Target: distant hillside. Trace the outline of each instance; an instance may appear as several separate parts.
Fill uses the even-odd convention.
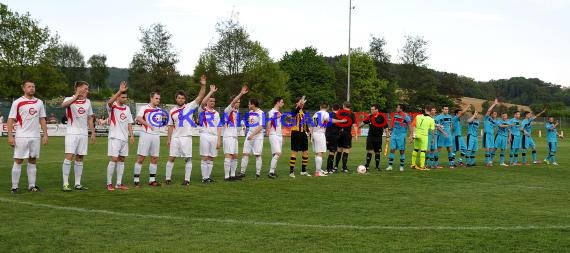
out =
[[[107,80],[106,85],[111,88],[114,89],[118,88],[119,85],[121,81],[127,81],[129,76],[128,69],[124,68],[109,67],[109,76]]]
[[[482,104],[488,100],[474,98],[466,97],[460,97],[458,103],[460,103],[461,109],[463,110],[467,108],[472,104],[474,104],[473,105],[477,111],[482,112]],[[519,111],[529,111],[531,110],[529,106],[525,106],[516,104],[506,103],[500,103],[508,107],[515,105],[518,107]]]

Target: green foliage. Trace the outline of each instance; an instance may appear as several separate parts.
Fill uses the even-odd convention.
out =
[[[383,95],[388,85],[388,81],[377,79],[376,66],[372,57],[367,53],[363,52],[360,50],[355,50],[351,55],[351,98],[352,110],[357,111],[368,111],[370,106],[375,103],[378,104],[380,108],[386,108],[387,100]],[[342,55],[336,67],[341,79],[344,79],[347,75],[348,58]]]
[[[400,53],[399,58],[402,63],[411,65],[416,66],[420,66],[424,67],[428,64],[426,62],[429,57],[427,53],[427,49],[428,41],[424,40],[423,36],[414,36],[406,35],[405,38],[406,42],[402,49],[398,52]]]
[[[91,56],[88,61],[90,67],[89,71],[90,75],[90,84],[95,87],[107,87],[106,81],[110,74],[109,70],[106,64],[107,57],[103,54],[97,54]],[[127,80],[126,78],[122,80]]]
[[[41,27],[38,21],[34,20],[28,13],[24,14],[13,12],[8,9],[7,5],[0,3],[0,97],[18,97],[21,93],[21,84],[24,79],[31,79],[37,84],[37,96],[41,97],[46,96],[52,96],[66,92],[64,84],[65,76],[62,75],[55,66],[58,38],[51,35],[48,27]]]
[[[176,79],[178,75],[175,65],[178,61],[178,55],[174,50],[170,41],[172,37],[163,24],[152,24],[148,29],[140,28],[142,35],[140,39],[142,46],[141,50],[134,55],[129,68],[129,74],[130,92],[134,92],[133,97],[139,100],[144,100],[148,99],[148,95],[151,91],[158,90],[168,99],[161,101],[166,103],[174,101],[167,94],[173,94],[176,89]]]
[[[113,89],[118,89],[118,87],[121,81],[124,81],[129,80],[129,69],[110,67],[111,68],[107,68],[109,72],[109,76],[106,80],[106,85],[103,86],[109,87]]]
[[[73,90],[73,86],[76,81],[82,80],[86,80],[87,75],[87,71],[85,62],[84,57],[80,50],[77,46],[70,44],[64,44],[58,46],[56,55],[55,63],[59,70],[64,74],[66,81],[65,81],[69,88],[69,92]]]
[[[390,63],[391,56],[387,51],[385,47],[387,43],[384,37],[376,37],[372,35],[371,40],[369,45],[370,49],[369,48],[369,53],[374,60],[374,61],[378,63],[385,64]]]
[[[288,74],[289,78],[287,85],[291,95],[286,99],[292,106],[298,97],[306,96],[308,100],[305,107],[308,109],[317,110],[323,101],[331,103],[336,102],[336,95],[333,88],[335,80],[334,71],[332,67],[326,62],[324,57],[318,53],[317,49],[312,47],[307,47],[301,50],[295,50],[290,53],[286,52],[279,64],[284,71]]]

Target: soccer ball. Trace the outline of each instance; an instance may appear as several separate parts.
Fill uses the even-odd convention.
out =
[[[357,173],[361,174],[365,174],[367,171],[365,166],[363,165],[358,165],[356,169]]]

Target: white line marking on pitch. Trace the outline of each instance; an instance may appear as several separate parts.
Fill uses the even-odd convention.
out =
[[[251,221],[245,220],[206,218],[193,218],[173,216],[116,212],[114,211],[61,206],[23,201],[0,197],[0,202],[10,203],[50,209],[69,211],[110,215],[127,217],[160,219],[169,220],[192,221],[230,224],[251,225],[276,226],[321,229],[343,229],[366,230],[475,230],[539,230],[565,230],[570,229],[570,225],[548,225],[544,226],[540,225],[499,226],[392,226],[374,225],[368,226],[333,224],[329,225],[317,224],[306,224],[282,222]]]

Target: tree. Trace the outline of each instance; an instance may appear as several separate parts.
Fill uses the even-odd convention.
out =
[[[405,64],[409,64],[415,66],[421,66],[425,67],[427,65],[426,62],[429,57],[427,54],[427,49],[428,41],[424,40],[423,36],[415,36],[405,35],[406,42],[404,46],[399,53],[400,53],[399,58],[401,62]]]
[[[65,75],[66,79],[66,83],[72,87],[75,81],[81,80],[85,80],[87,75],[87,71],[85,62],[84,57],[79,48],[71,44],[64,44],[57,47],[57,55],[55,64],[61,72]]]
[[[140,28],[142,36],[139,40],[142,44],[141,50],[134,55],[129,68],[129,80],[133,88],[129,89],[135,91],[134,96],[137,99],[147,99],[149,92],[160,87],[161,92],[166,94],[170,93],[174,93],[176,84],[175,83],[179,75],[174,65],[179,62],[178,55],[174,50],[170,41],[172,36],[166,29],[164,25],[160,24],[152,24],[149,29]],[[167,97],[167,101],[173,101]]]
[[[109,70],[106,64],[107,57],[102,54],[98,54],[90,57],[88,63],[90,67],[90,78],[91,84],[95,87],[106,87],[106,81],[109,76]]]
[[[352,105],[352,110],[357,111],[368,111],[371,105],[375,103],[379,105],[380,108],[386,108],[387,98],[383,95],[389,82],[385,80],[379,80],[377,77],[374,61],[370,55],[357,48],[351,55],[351,97],[354,99],[350,101]],[[348,60],[347,56],[342,56],[336,66],[337,70],[337,80],[341,79],[346,81]]]
[[[245,82],[252,86],[246,97],[255,97],[260,100],[261,106],[271,106],[272,99],[263,100],[277,96],[288,97],[288,92],[286,86],[287,75],[280,68],[269,56],[269,52],[259,42],[251,40],[249,35],[244,27],[240,24],[235,15],[226,20],[220,21],[216,26],[216,31],[218,35],[218,40],[203,52],[194,71],[194,79],[203,74],[207,76],[209,83],[220,84],[216,93],[217,97],[227,98],[237,93]]]
[[[291,96],[288,98],[289,102],[293,103],[297,97],[305,95],[309,98],[305,107],[312,109],[318,109],[321,101],[336,102],[336,96],[334,88],[335,78],[333,68],[328,64],[323,56],[317,52],[317,48],[307,47],[301,50],[294,50],[292,53],[286,52],[282,59],[279,63],[282,69],[289,75],[289,79],[287,83]]]
[[[27,13],[21,14],[9,10],[7,5],[0,3],[0,96],[5,97],[17,97],[21,92],[20,86],[23,79],[32,79],[38,84],[37,89],[38,96],[47,96],[60,93],[65,87],[63,84],[64,76],[55,68],[56,48],[58,41],[58,37],[51,35],[48,27],[43,27]]]
[[[386,51],[385,47],[387,43],[383,37],[376,37],[372,35],[371,36],[371,40],[369,46],[370,46],[369,53],[375,61],[379,63],[386,64],[390,63],[391,55]]]

